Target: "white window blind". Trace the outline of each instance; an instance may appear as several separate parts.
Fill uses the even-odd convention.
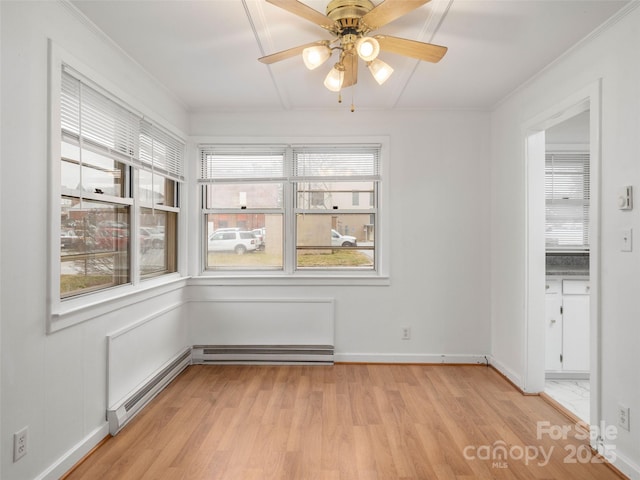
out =
[[[547,247],[562,247],[589,248],[589,215],[590,195],[589,154],[583,153],[550,153],[546,155],[545,176],[546,217],[546,241]]]
[[[286,178],[285,171],[285,146],[253,146],[247,147],[230,145],[232,146],[201,146],[201,158],[200,181],[207,183],[239,181],[243,182],[258,181],[282,181]]]
[[[130,164],[156,170],[160,173],[182,180],[184,167],[184,144],[179,140],[122,104],[95,89],[66,71],[62,71],[61,109],[62,137],[75,143],[82,142],[84,147],[111,154],[117,154],[120,159]]]
[[[156,173],[160,173],[178,179],[183,179],[183,167],[184,145],[173,137],[156,126],[146,121],[142,120],[140,126],[141,128],[139,140],[140,150],[140,158],[143,168],[150,169]]]
[[[108,151],[113,151],[129,157],[136,157],[140,117],[134,114],[112,100],[67,73],[63,71],[62,80],[62,94],[61,98],[62,126],[63,133],[79,140],[87,141]]]
[[[293,146],[293,174],[295,178],[307,181],[317,179],[328,180],[332,179],[339,180],[347,178],[352,181],[357,180],[379,180],[380,171],[379,146],[373,145],[360,146],[356,145],[342,146]]]

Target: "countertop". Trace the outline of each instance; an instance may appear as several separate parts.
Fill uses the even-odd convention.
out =
[[[588,278],[589,274],[589,254],[586,252],[573,253],[565,252],[547,252],[546,257],[546,275],[553,277],[567,276],[574,277],[584,277]]]

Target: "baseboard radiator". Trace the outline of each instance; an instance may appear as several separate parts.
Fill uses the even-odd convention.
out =
[[[111,435],[115,435],[150,401],[159,393],[188,366],[191,364],[192,352],[192,348],[186,348],[136,390],[115,405],[107,410],[107,418],[109,425],[109,431]]]
[[[334,365],[334,345],[194,345],[193,349],[192,364],[257,364],[286,365],[300,364],[309,365]]]

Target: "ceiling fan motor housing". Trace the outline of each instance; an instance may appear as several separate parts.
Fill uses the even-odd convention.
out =
[[[375,5],[369,0],[331,0],[327,6],[326,13],[327,17],[339,24],[341,28],[340,34],[352,34],[363,33],[360,29],[360,19],[374,8]]]

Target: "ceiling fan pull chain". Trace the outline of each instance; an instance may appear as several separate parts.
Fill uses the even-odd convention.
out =
[[[351,104],[350,111],[353,113],[355,110],[354,98],[355,84],[351,86]]]

